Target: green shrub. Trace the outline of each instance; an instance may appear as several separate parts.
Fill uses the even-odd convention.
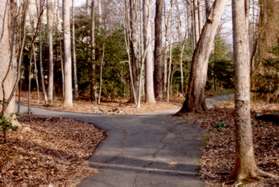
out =
[[[226,126],[225,122],[221,121],[219,122],[217,122],[214,126],[214,128],[218,129],[218,130],[226,128]]]
[[[7,137],[7,132],[10,130],[14,131],[17,130],[17,126],[13,125],[13,123],[6,117],[2,116],[1,118],[0,116],[0,131],[4,132],[3,133],[4,143],[6,143]]]

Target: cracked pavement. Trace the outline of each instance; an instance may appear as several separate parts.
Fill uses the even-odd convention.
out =
[[[85,179],[77,186],[82,187],[192,187],[205,186],[199,177],[199,161],[201,153],[202,141],[202,130],[198,125],[192,124],[186,124],[185,120],[171,116],[176,111],[169,111],[160,114],[140,115],[100,115],[50,111],[37,108],[32,108],[32,113],[38,115],[68,117],[95,124],[96,126],[106,130],[108,137],[99,147],[90,160],[90,165],[99,171],[96,175]],[[22,107],[23,111],[27,108]]]

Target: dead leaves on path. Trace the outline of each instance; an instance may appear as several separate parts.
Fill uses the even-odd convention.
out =
[[[68,119],[58,118],[51,118],[47,119],[38,117],[28,117],[26,116],[19,119],[23,126],[19,131],[9,134],[7,144],[0,144],[0,170],[0,186],[28,185],[35,186],[52,183],[70,186],[82,177],[94,175],[95,171],[89,167],[86,161],[92,154],[98,145],[104,138],[104,132],[101,130],[96,128],[92,125],[87,124]]]

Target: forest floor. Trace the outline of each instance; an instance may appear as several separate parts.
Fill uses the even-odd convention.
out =
[[[147,104],[143,102],[140,108],[136,108],[134,103],[129,103],[127,99],[119,99],[119,100],[103,102],[99,105],[93,103],[89,101],[83,100],[76,100],[74,103],[74,107],[64,107],[62,99],[57,99],[50,105],[45,105],[42,98],[37,99],[36,93],[32,93],[32,98],[31,96],[30,104],[33,106],[39,107],[51,110],[60,111],[70,112],[87,113],[111,114],[140,114],[153,113],[170,110],[178,110],[181,106],[182,101],[183,103],[183,98],[179,98],[174,101],[169,102],[157,102],[156,105],[152,104]],[[28,100],[27,93],[22,93],[21,102],[27,106]]]
[[[203,150],[201,161],[201,177],[207,182],[208,186],[222,186],[222,183],[229,181],[231,171],[233,170],[235,158],[235,154],[234,117],[233,119],[234,114],[233,109],[234,105],[232,101],[225,101],[218,104],[217,108],[209,110],[206,114],[188,115],[187,120],[191,118],[200,124],[207,132],[204,138],[207,143]],[[252,106],[253,112],[253,118],[252,122],[253,126],[255,152],[258,165],[263,170],[274,174],[279,175],[279,126],[278,121],[270,122],[264,122],[256,119],[256,114],[271,114],[279,111],[279,104],[269,104],[262,102],[253,102]],[[279,181],[268,179],[257,183],[254,183],[253,186],[279,186]]]
[[[2,135],[0,137],[0,186],[31,186],[48,185],[51,183],[56,185],[61,184],[64,186],[70,186],[73,184],[78,184],[83,177],[88,176],[96,175],[96,170],[89,166],[87,161],[96,149],[100,142],[105,139],[105,135],[103,131],[95,127],[91,124],[80,122],[73,120],[61,118],[45,118],[33,116],[20,116],[18,119],[21,125],[21,127],[16,131],[8,133],[7,141],[5,144]]]

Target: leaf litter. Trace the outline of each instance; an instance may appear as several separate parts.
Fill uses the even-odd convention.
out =
[[[0,170],[0,186],[29,186],[50,185],[48,184],[67,186],[74,186],[79,183],[81,179],[90,176],[95,175],[96,170],[90,167],[89,166],[87,161],[96,149],[99,144],[105,139],[105,134],[103,130],[97,128],[91,124],[84,123],[69,119],[61,118],[44,118],[37,116],[23,116],[18,119],[22,126],[17,132],[8,132],[8,139],[6,144],[2,143],[4,138],[0,135]]]

